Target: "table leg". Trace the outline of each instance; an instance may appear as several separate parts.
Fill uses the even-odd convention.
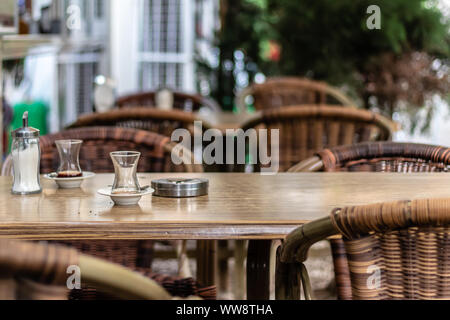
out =
[[[270,296],[270,261],[272,242],[271,240],[251,240],[248,245],[247,266],[247,300],[269,300]]]
[[[228,255],[229,241],[227,240],[219,240],[218,243],[218,254],[218,282],[219,290],[222,292],[227,292],[229,288],[228,287],[228,280],[229,276],[228,269],[228,262],[229,258]]]
[[[213,240],[198,240],[197,243],[197,281],[201,284],[205,286],[216,285],[216,277],[217,255],[217,241]]]

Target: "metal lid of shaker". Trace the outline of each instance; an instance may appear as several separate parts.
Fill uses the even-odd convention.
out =
[[[15,138],[35,138],[39,137],[40,133],[40,130],[33,128],[28,126],[28,111],[25,111],[23,115],[23,127],[16,130],[12,131],[12,137]]]

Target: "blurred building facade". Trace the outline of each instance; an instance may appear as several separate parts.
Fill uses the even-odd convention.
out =
[[[112,69],[113,78],[117,81],[119,94],[136,91],[153,90],[163,87],[191,92],[197,91],[196,83],[195,60],[196,55],[208,55],[213,43],[215,31],[218,25],[219,0],[132,0],[128,1],[112,0],[112,17],[111,33],[112,49],[111,54],[113,58]]]

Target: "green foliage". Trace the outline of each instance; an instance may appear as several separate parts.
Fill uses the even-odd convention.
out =
[[[425,51],[443,57],[448,57],[450,53],[449,44],[448,24],[442,22],[443,18],[441,13],[432,6],[425,6],[426,0],[323,0],[268,0],[269,15],[275,16],[279,20],[275,23],[267,22],[270,28],[276,29],[277,38],[282,48],[282,57],[277,66],[279,74],[298,75],[309,75],[314,78],[324,80],[338,85],[354,81],[354,72],[362,72],[371,59],[387,52],[392,52],[398,55],[406,51]],[[370,5],[378,5],[381,10],[381,30],[369,30],[365,24],[369,15],[365,12]]]
[[[250,83],[258,70],[268,76],[284,75],[305,76],[347,88],[361,99],[366,108],[374,107],[389,114],[393,113],[398,102],[408,100],[408,96],[402,88],[400,82],[406,82],[412,88],[423,91],[423,95],[415,96],[414,101],[408,101],[417,107],[428,93],[448,94],[450,49],[449,20],[436,8],[437,0],[221,0],[222,28],[217,37],[217,45],[220,51],[219,66],[213,67],[203,64],[203,71],[209,70],[213,85],[213,95],[227,108],[232,108],[231,102],[236,90],[236,81],[235,63],[232,69],[225,68],[226,61],[234,63],[233,52],[241,49],[245,54],[245,69],[249,74]],[[371,5],[378,5],[381,10],[381,30],[368,30],[366,23],[369,16],[366,9]],[[270,43],[278,43],[281,48],[281,55],[279,61],[268,58],[266,54]],[[444,76],[432,68],[434,59],[439,59],[441,65],[445,66]],[[414,53],[420,53],[420,60],[408,75],[408,63],[415,63]],[[392,90],[381,90],[390,85]],[[376,101],[375,105],[369,101]]]

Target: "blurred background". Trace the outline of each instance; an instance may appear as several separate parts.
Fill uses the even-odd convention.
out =
[[[34,123],[45,134],[59,131],[85,113],[105,111],[112,107],[116,98],[129,93],[167,89],[198,94],[213,99],[226,112],[254,112],[253,100],[250,94],[238,104],[240,93],[253,83],[262,83],[270,76],[298,76],[323,81],[336,87],[356,102],[358,107],[374,110],[394,119],[399,124],[394,139],[450,145],[449,89],[450,85],[450,0],[173,0],[1,0],[0,12],[18,10],[17,34],[7,35],[13,23],[6,14],[0,14],[2,39],[4,152],[8,147],[8,131],[20,125],[21,113],[32,106]],[[380,28],[369,28],[373,13],[367,10],[370,5],[379,6],[381,15]]]

